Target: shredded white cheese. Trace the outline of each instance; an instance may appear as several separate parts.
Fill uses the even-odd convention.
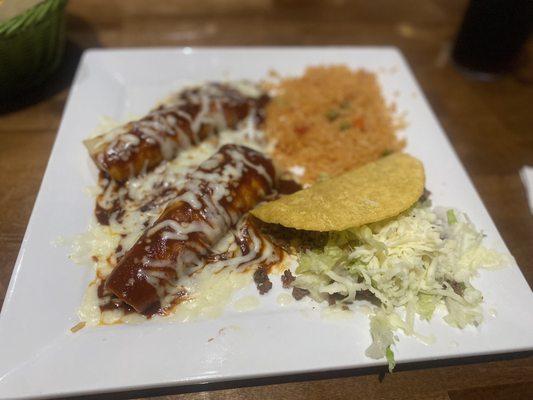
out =
[[[179,188],[185,184],[186,175],[217,151],[222,145],[231,143],[243,145],[267,153],[272,152],[272,146],[266,139],[264,133],[256,128],[251,117],[236,130],[226,130],[194,147],[181,151],[177,157],[160,165],[152,171],[130,179],[125,186],[116,191],[112,183],[100,198],[100,204],[109,208],[117,198],[121,199],[125,211],[119,220],[111,218],[108,226],[102,225],[95,220],[91,222],[87,232],[76,237],[73,244],[70,257],[75,263],[94,266],[97,278],[105,279],[117,263],[117,256],[123,255],[137,240],[148,226],[152,226],[163,210],[167,202],[162,200],[159,193],[154,194],[154,188]],[[250,284],[252,280],[250,273],[237,272],[227,268],[220,271],[221,263],[214,263],[194,274],[192,278],[180,279],[180,285],[187,290],[187,299],[174,309],[174,314],[170,319],[184,321],[197,318],[212,317],[220,315],[236,290]],[[124,315],[122,309],[100,312],[97,290],[98,279],[88,288],[79,313],[81,319],[89,325],[110,324],[118,322],[133,323],[144,321],[145,317],[135,313]],[[107,131],[118,124],[108,118],[101,121],[98,131]],[[230,233],[219,243],[219,247],[227,249],[233,238]],[[149,201],[159,202],[148,210],[140,210]],[[102,193],[101,189],[92,189],[87,192],[96,197]],[[242,257],[231,261],[236,266],[247,261]],[[181,230],[175,234],[182,240],[186,233]],[[227,170],[227,179],[232,179],[232,170]],[[151,230],[161,228],[157,226]]]

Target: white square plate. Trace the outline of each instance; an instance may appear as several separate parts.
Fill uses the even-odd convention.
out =
[[[262,298],[260,308],[242,314],[230,308],[218,319],[184,323],[153,322],[140,325],[122,325],[84,329],[73,335],[69,330],[77,321],[76,312],[93,271],[74,265],[67,257],[68,249],[50,245],[58,236],[68,237],[85,231],[93,210],[93,202],[82,190],[94,183],[95,171],[81,142],[97,124],[103,114],[121,120],[132,114],[143,114],[159,99],[186,84],[208,80],[233,79],[262,79],[272,68],[283,74],[300,74],[308,65],[340,63],[377,72],[387,100],[396,102],[400,112],[405,112],[409,124],[405,132],[408,142],[407,151],[423,161],[427,172],[427,186],[433,194],[434,204],[462,208],[487,236],[486,243],[503,252],[509,252],[420,90],[401,54],[394,48],[329,48],[264,48],[95,50],[84,53],[64,112],[63,119],[15,267],[0,318],[0,398],[21,398],[88,393],[197,383],[303,372],[379,365],[385,362],[365,358],[364,351],[370,342],[367,316],[357,313],[352,320],[330,321],[323,319],[310,303],[300,302],[284,308],[276,303],[279,286]],[[485,295],[486,320],[479,328],[455,329],[436,319],[429,324],[418,322],[416,328],[420,333],[435,333],[436,344],[427,346],[412,338],[402,336],[396,350],[398,363],[533,349],[533,295],[517,265],[493,272],[484,271],[474,283]]]

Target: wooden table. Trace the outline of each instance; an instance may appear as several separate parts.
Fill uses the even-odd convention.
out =
[[[56,133],[75,68],[82,50],[88,47],[234,45],[394,45],[402,50],[495,222],[530,284],[533,280],[533,219],[529,213],[518,171],[525,164],[533,165],[533,91],[530,71],[524,70],[489,83],[468,80],[455,70],[448,57],[450,45],[466,5],[465,1],[450,2],[446,0],[421,1],[265,0],[176,0],[170,1],[120,0],[75,0],[68,5],[68,42],[65,62],[54,78],[44,87],[5,107],[0,117],[0,302],[4,298],[11,273]],[[291,399],[348,398],[411,399],[486,399],[533,398],[533,356],[524,354],[402,366],[393,374],[383,374],[382,370],[358,370],[274,378],[225,384],[123,394],[122,398],[163,395],[175,399],[244,399],[275,398]]]

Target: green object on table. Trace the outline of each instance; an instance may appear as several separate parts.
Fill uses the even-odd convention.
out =
[[[67,0],[45,0],[19,15],[0,23],[0,100],[8,100],[19,95],[24,91],[45,81],[59,65],[63,55],[65,40],[65,23],[64,10]]]

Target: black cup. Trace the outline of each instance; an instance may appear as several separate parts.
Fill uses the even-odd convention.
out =
[[[453,60],[460,69],[465,70],[481,78],[494,76],[506,72],[511,68],[523,45],[527,40],[531,30],[533,16],[532,12],[533,6],[533,0],[471,0],[458,33],[452,55]]]

